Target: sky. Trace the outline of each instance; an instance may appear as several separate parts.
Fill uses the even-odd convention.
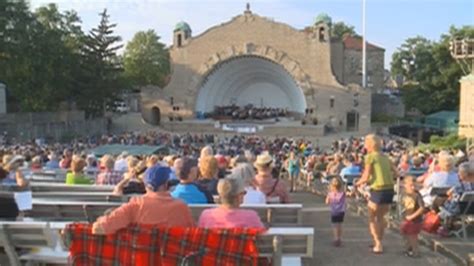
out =
[[[250,3],[252,12],[262,16],[286,23],[298,29],[302,29],[307,26],[312,25],[315,17],[323,12],[332,17],[333,22],[343,21],[347,24],[353,25],[358,33],[362,33],[362,0],[211,0],[29,0],[32,9],[51,2],[56,3],[61,10],[75,10],[81,18],[83,23],[83,30],[88,31],[99,23],[98,13],[107,8],[111,22],[117,23],[116,33],[122,37],[124,43],[130,40],[137,31],[154,29],[166,44],[171,44],[174,25],[180,21],[186,21],[191,26],[194,37],[211,27],[230,20],[244,11],[247,2]],[[385,48],[385,67],[389,70],[392,53],[407,39],[419,35],[432,40],[438,40],[442,34],[447,32],[451,25],[459,27],[465,25],[474,26],[474,0],[366,0],[366,36],[368,41]]]

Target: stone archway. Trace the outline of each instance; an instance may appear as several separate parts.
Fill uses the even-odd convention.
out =
[[[229,105],[234,104],[241,106],[249,104],[259,107],[269,107],[286,108],[292,113],[300,117],[303,115],[307,106],[305,96],[302,89],[299,84],[283,65],[265,57],[254,55],[244,55],[229,58],[214,65],[212,69],[205,75],[201,84],[198,88],[198,93],[196,101],[195,110],[197,114],[203,113],[212,112],[215,106]]]
[[[161,111],[159,107],[155,106],[153,106],[151,110],[151,123],[155,125],[160,125],[161,119]]]

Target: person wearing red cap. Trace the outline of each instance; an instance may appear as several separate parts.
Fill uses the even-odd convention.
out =
[[[191,227],[195,225],[189,208],[185,203],[180,200],[172,198],[168,191],[168,182],[170,174],[170,168],[158,165],[146,170],[144,180],[147,192],[144,196],[132,198],[131,200],[113,211],[109,214],[101,217],[93,224],[93,234],[113,234],[118,230],[126,227],[131,224],[149,224],[167,227],[179,226],[184,227]]]

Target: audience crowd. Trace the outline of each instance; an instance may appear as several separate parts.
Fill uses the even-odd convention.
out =
[[[305,139],[271,138],[248,136],[218,137],[214,135],[176,134],[150,132],[146,133],[126,133],[119,135],[105,135],[99,138],[78,139],[66,144],[55,143],[45,144],[40,141],[19,144],[10,139],[0,150],[3,159],[0,171],[0,184],[8,185],[28,186],[28,176],[36,171],[50,170],[65,171],[65,184],[114,185],[114,194],[145,194],[141,197],[136,197],[110,213],[99,218],[94,224],[94,232],[98,234],[108,234],[133,223],[157,224],[167,226],[197,226],[210,228],[255,227],[265,227],[256,212],[240,208],[241,204],[263,204],[271,202],[291,203],[290,192],[305,187],[311,190],[333,177],[326,202],[331,205],[331,220],[335,225],[335,246],[341,246],[342,232],[346,195],[364,198],[368,201],[369,217],[369,228],[374,241],[373,252],[378,254],[383,252],[382,240],[385,223],[384,217],[390,209],[395,193],[402,193],[403,227],[401,231],[407,239],[407,256],[419,256],[416,241],[424,213],[434,212],[445,221],[438,233],[443,234],[452,230],[454,218],[459,211],[458,201],[463,192],[474,190],[474,150],[464,151],[459,149],[423,152],[411,147],[403,141],[387,136],[382,138],[372,135],[362,138],[350,138],[334,141],[329,150],[324,150]],[[89,150],[103,144],[150,145],[167,145],[173,153],[164,155],[130,155],[125,151],[118,155],[107,154],[99,158]],[[199,204],[214,203],[217,198],[219,203],[218,207],[204,211],[198,221],[193,221],[188,204]],[[247,117],[256,117],[259,111],[271,116],[283,114],[282,110],[270,109],[266,111],[253,107],[241,110],[231,108],[233,116],[245,112]],[[10,201],[2,200],[2,217],[15,217],[18,213]],[[446,195],[433,195],[429,192],[433,188],[448,188]],[[358,179],[349,184],[348,176],[359,175]],[[397,178],[404,178],[403,186],[396,187]]]

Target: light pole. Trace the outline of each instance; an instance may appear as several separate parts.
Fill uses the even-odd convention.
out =
[[[366,0],[362,0],[362,49],[362,87],[365,88],[367,87],[367,82],[366,63]]]

